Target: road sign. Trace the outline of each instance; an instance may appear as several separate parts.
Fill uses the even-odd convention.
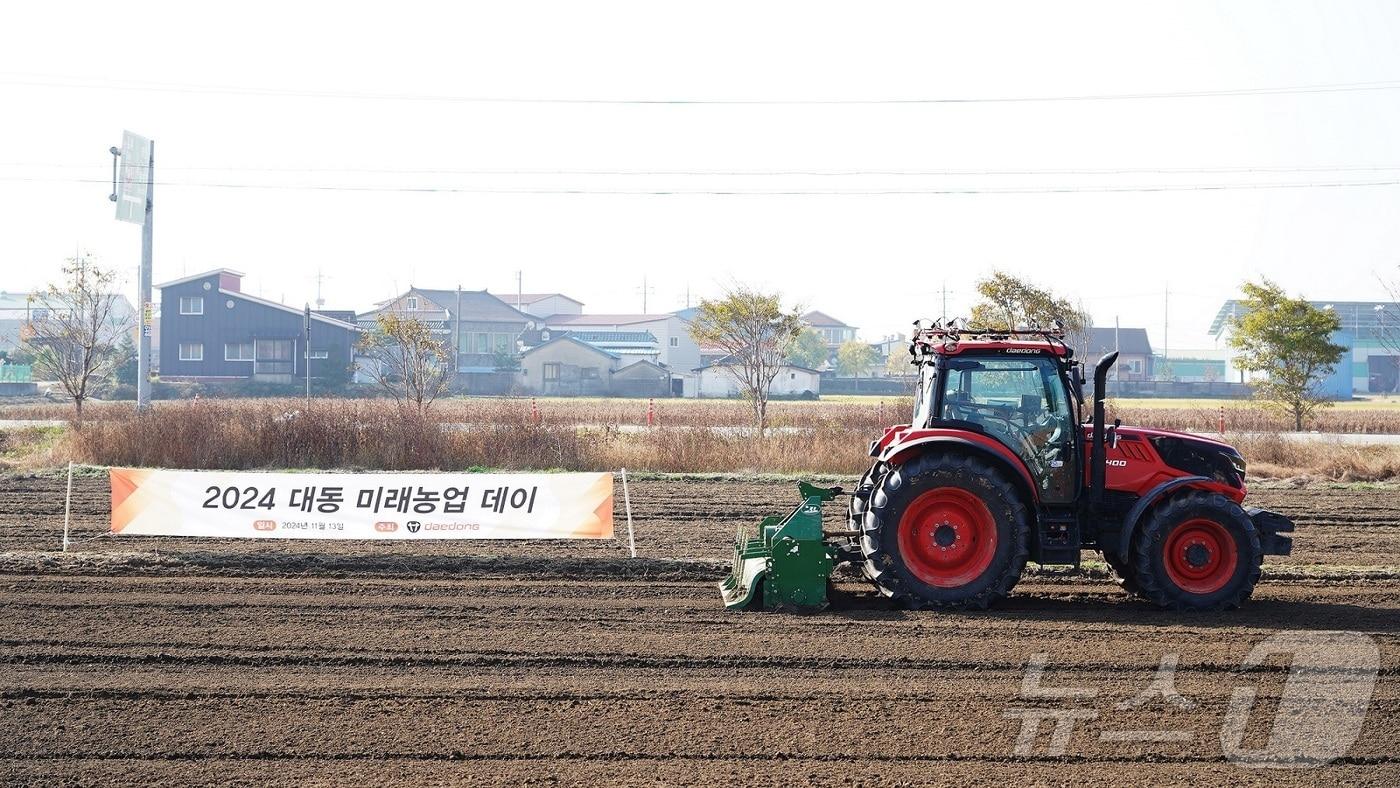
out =
[[[117,187],[116,219],[142,225],[145,218],[150,172],[151,143],[149,139],[124,130]]]

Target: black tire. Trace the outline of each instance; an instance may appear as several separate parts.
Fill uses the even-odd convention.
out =
[[[1141,596],[1141,590],[1134,573],[1131,563],[1125,563],[1115,551],[1110,550],[1101,552],[1104,559],[1116,576],[1118,584],[1123,591],[1130,596]]]
[[[884,463],[876,461],[871,466],[862,476],[855,489],[850,496],[848,507],[848,529],[858,534],[861,530],[865,514],[869,507],[869,502],[874,494],[874,486],[877,482],[878,475],[883,471]]]
[[[878,479],[862,524],[861,548],[866,574],[883,594],[906,606],[983,609],[1008,595],[1022,573],[1027,560],[1028,512],[1016,488],[996,469],[981,459],[959,452],[932,452],[890,469]],[[920,557],[901,555],[900,528],[913,503],[920,501],[905,525],[905,544],[923,545],[928,523],[919,519],[919,512],[928,511],[926,501],[950,494],[973,504],[980,502],[981,524],[962,531],[946,522],[931,524],[945,534],[954,533],[943,549],[970,550],[987,561],[970,561],[966,581],[952,574],[943,580],[958,581],[955,585],[929,583],[929,570],[919,570]],[[995,539],[970,538],[964,543],[958,542],[963,532],[995,535]],[[935,529],[927,551],[944,543]]]
[[[886,468],[884,462],[876,461],[862,476],[850,499],[848,506],[848,529],[853,532],[849,544],[855,548],[854,552],[858,554],[865,517],[875,492],[875,488]],[[853,562],[853,566],[859,568],[863,577],[870,582],[874,582],[867,569],[867,562],[863,559]]]
[[[1250,597],[1261,573],[1262,553],[1258,534],[1251,520],[1239,505],[1219,493],[1188,491],[1170,499],[1153,510],[1133,539],[1130,557],[1134,574],[1144,597],[1164,608],[1179,611],[1217,611],[1237,608]],[[1184,571],[1202,571],[1210,573],[1199,580],[1183,575]],[[1206,535],[1201,541],[1192,542],[1193,528]],[[1218,534],[1218,542],[1212,542],[1211,537]],[[1192,564],[1192,560],[1201,562],[1199,567]]]

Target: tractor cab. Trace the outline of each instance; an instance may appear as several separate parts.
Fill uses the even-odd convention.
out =
[[[1009,347],[1004,342],[981,341],[955,345],[950,353],[933,352],[926,363],[920,364],[919,394],[911,429],[961,429],[988,436],[1012,451],[1028,470],[1042,501],[1068,503],[1078,495],[1081,442],[1078,421],[1080,402],[1068,350],[1059,344],[1021,342]]]

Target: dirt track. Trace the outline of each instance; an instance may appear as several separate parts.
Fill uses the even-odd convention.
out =
[[[1400,783],[1400,574],[1400,492],[1382,491],[1261,490],[1253,502],[1288,512],[1301,522],[1294,559],[1269,559],[1267,578],[1246,610],[1219,616],[1172,616],[1122,597],[1107,579],[1034,575],[1018,586],[1016,596],[990,613],[971,615],[894,611],[850,584],[834,610],[815,616],[726,614],[713,587],[735,528],[796,502],[788,484],[641,481],[633,487],[641,561],[627,561],[619,543],[387,544],[95,539],[64,560],[51,557],[61,527],[62,487],[52,479],[0,479],[0,742],[0,781],[82,783],[314,783],[458,782],[891,784],[993,780],[1023,783],[1295,782]],[[1361,735],[1345,756],[1320,770],[1246,770],[1223,758],[1220,732],[1233,688],[1258,687],[1257,707],[1244,746],[1262,747],[1288,671],[1284,655],[1247,674],[1237,667],[1251,648],[1279,630],[1364,632],[1380,647],[1381,672]],[[1075,726],[1063,755],[1049,755],[1051,721],[1044,722],[1031,755],[1013,755],[1021,725],[1013,709],[1030,706],[1098,713]],[[1123,712],[1114,706],[1148,687],[1164,655],[1180,654],[1175,686],[1195,707],[1185,710],[1156,699]],[[80,540],[100,534],[107,511],[105,479],[92,479],[74,490]],[[1025,663],[1045,653],[1044,686],[1095,690],[1092,699],[1021,699]],[[1175,731],[1170,742],[1113,742],[1123,731]]]

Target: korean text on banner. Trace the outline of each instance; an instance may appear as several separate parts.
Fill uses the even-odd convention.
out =
[[[613,479],[610,473],[515,474],[414,474],[274,473],[111,468],[110,473],[112,500],[111,532],[123,535],[197,536],[227,538],[412,539],[612,539]]]

